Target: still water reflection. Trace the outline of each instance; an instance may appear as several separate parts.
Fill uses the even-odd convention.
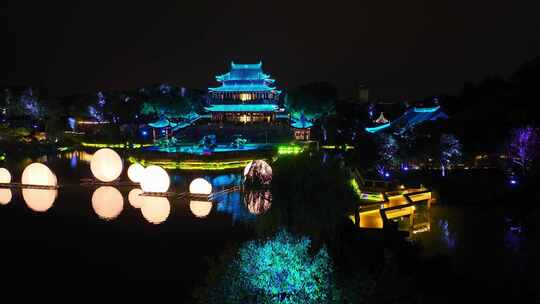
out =
[[[164,197],[156,197],[144,196],[142,200],[142,204],[140,209],[144,218],[150,223],[154,224],[158,224],[162,223],[167,220],[169,216],[171,208],[170,203],[168,199]]]
[[[0,188],[0,203],[1,205],[5,205],[10,203],[12,198],[12,194],[11,189],[6,189]]]
[[[52,207],[56,200],[58,194],[58,190],[33,189],[22,189],[22,195],[25,202],[28,207],[34,211],[39,212],[46,212]]]
[[[111,220],[117,218],[120,214],[122,212],[124,203],[122,195],[120,191],[114,187],[110,186],[101,186],[94,191],[91,199],[93,208],[95,213],[101,218],[107,220]]]

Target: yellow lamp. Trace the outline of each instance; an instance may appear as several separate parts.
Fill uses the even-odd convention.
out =
[[[50,209],[53,205],[56,199],[59,190],[34,189],[22,189],[22,195],[25,202],[29,208],[37,212],[44,212]]]
[[[141,187],[144,192],[167,192],[169,188],[170,184],[170,180],[169,176],[166,171],[162,168],[156,165],[152,165],[144,169],[143,177],[140,183]]]
[[[212,186],[209,182],[202,178],[196,178],[190,183],[189,190],[191,194],[195,194],[210,195],[212,192]]]
[[[143,166],[142,165],[138,163],[133,163],[135,164],[131,164],[128,168],[127,173],[130,180],[135,183],[140,183],[143,177],[144,171],[145,170]]]
[[[0,168],[0,183],[10,183],[11,181],[11,175],[9,171],[5,168]]]
[[[0,205],[6,205],[10,202],[12,198],[12,194],[11,189],[4,189],[0,188]]]
[[[191,211],[196,217],[201,218],[207,217],[211,211],[213,205],[212,202],[206,201],[190,201],[190,209]]]
[[[135,208],[137,208],[137,209],[141,207],[143,202],[143,197],[139,195],[143,193],[142,189],[138,188],[135,188],[130,191],[128,195],[128,200],[131,205]]]
[[[150,223],[155,224],[159,224],[165,221],[168,217],[170,213],[170,203],[168,199],[164,197],[144,196],[141,208],[142,216]]]
[[[101,218],[107,220],[111,220],[119,216],[123,209],[123,199],[122,195],[119,190],[111,186],[102,186],[95,190],[92,196],[92,206],[96,214]]]
[[[25,168],[22,174],[21,183],[27,185],[53,186],[57,186],[57,180],[56,176],[46,165],[39,163],[32,163]]]
[[[118,178],[122,171],[123,165],[122,160],[118,154],[113,150],[108,148],[104,148],[95,152],[91,160],[90,165],[91,171],[95,178],[103,182],[111,182]]]

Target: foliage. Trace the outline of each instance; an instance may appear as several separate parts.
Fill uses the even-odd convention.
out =
[[[518,165],[521,169],[523,174],[525,174],[531,168],[532,164],[536,157],[538,152],[539,138],[539,134],[538,130],[529,126],[518,128],[511,130],[511,138],[510,143],[508,147],[508,154],[514,164]]]
[[[305,237],[296,237],[283,230],[269,239],[245,242],[240,248],[237,253],[223,269],[223,273],[216,278],[205,294],[198,299],[203,303],[339,303],[339,292],[336,288],[333,277],[334,273],[333,264],[325,248],[320,249],[314,256],[310,254],[311,241]]]
[[[450,134],[442,134],[440,138],[441,152],[440,160],[442,165],[447,167],[448,166],[456,165],[461,160],[462,154],[462,146],[460,142],[454,135]]]
[[[398,157],[399,145],[396,139],[393,134],[388,133],[384,132],[377,133],[377,147],[378,159],[377,164],[379,168],[383,169],[378,171],[383,173],[391,168],[399,167],[399,161]]]
[[[328,83],[320,82],[322,83],[311,83],[294,88],[288,92],[285,98],[285,106],[294,118],[299,120],[302,119],[310,120],[317,119],[334,112],[334,104],[337,99],[337,91],[335,87]]]

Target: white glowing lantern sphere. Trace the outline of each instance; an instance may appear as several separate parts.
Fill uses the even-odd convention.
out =
[[[9,204],[12,198],[12,194],[11,189],[1,189],[0,187],[0,205],[4,205]]]
[[[140,183],[141,187],[144,192],[167,192],[169,188],[170,184],[170,179],[168,173],[162,168],[158,166],[152,165],[144,169],[143,177]]]
[[[95,178],[103,182],[111,182],[117,179],[121,175],[123,167],[122,159],[120,157],[114,150],[108,148],[104,148],[95,152],[91,160],[90,165],[91,171]]]
[[[11,181],[11,176],[10,172],[6,169],[4,168],[0,168],[0,183],[10,183]]]
[[[53,186],[57,186],[57,180],[56,176],[46,165],[39,163],[32,163],[25,168],[22,174],[21,183],[27,185]]]
[[[138,163],[134,163],[128,167],[127,173],[130,180],[135,183],[140,183],[143,177],[145,168],[140,164]]]
[[[137,209],[141,207],[143,202],[143,197],[139,195],[143,193],[142,189],[136,188],[130,191],[128,195],[128,200],[131,205],[135,208],[137,208]]]
[[[101,218],[107,220],[111,220],[119,216],[123,209],[123,199],[122,195],[119,190],[113,187],[109,186],[102,186],[95,190],[92,196],[92,206],[96,214]]]
[[[143,202],[141,207],[141,211],[144,218],[149,222],[153,224],[159,224],[165,221],[168,217],[170,213],[170,203],[168,199],[164,197],[157,197],[145,196],[143,198]]]
[[[190,209],[191,211],[196,217],[201,218],[208,216],[211,211],[212,207],[212,202],[206,201],[190,201]]]
[[[212,186],[209,182],[202,178],[196,178],[190,183],[189,190],[191,194],[195,194],[210,195],[212,192]]]
[[[22,195],[24,200],[28,207],[34,211],[39,212],[44,212],[50,209],[53,205],[56,199],[59,190],[32,189],[22,189]]]

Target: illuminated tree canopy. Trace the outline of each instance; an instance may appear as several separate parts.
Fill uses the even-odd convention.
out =
[[[288,92],[285,98],[285,107],[290,112],[293,119],[304,119],[309,121],[334,112],[334,104],[337,99],[337,90],[333,85],[323,82],[318,83],[311,83],[294,88]]]
[[[209,289],[207,299],[200,299],[207,303],[337,303],[339,295],[335,288],[333,278],[333,264],[325,248],[313,255],[309,253],[311,243],[309,239],[304,237],[296,237],[282,230],[273,237],[263,241],[250,241],[241,246],[238,252],[225,268],[224,272],[219,278],[217,284]]]

